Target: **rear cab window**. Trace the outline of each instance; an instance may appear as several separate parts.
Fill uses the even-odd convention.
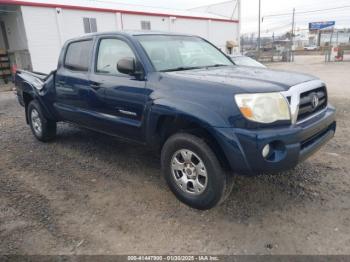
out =
[[[91,40],[83,40],[81,41],[73,42],[68,45],[64,61],[64,67],[71,70],[78,71],[88,71],[91,55],[91,53],[93,45],[93,41]]]

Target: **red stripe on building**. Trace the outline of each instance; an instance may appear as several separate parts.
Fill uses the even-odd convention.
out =
[[[224,22],[235,23],[239,23],[239,20],[235,20],[215,18],[202,17],[182,15],[177,15],[165,13],[157,13],[138,11],[129,11],[125,10],[113,9],[93,7],[75,6],[71,5],[56,4],[46,3],[41,3],[21,1],[13,0],[0,0],[0,4],[15,5],[30,6],[39,7],[58,8],[76,10],[94,11],[101,12],[119,12],[123,14],[127,14],[140,15],[168,17],[173,16],[179,18],[191,19],[204,20],[208,20]]]

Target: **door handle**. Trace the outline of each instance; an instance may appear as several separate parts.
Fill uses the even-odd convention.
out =
[[[137,117],[137,113],[132,111],[124,110],[119,108],[115,108],[117,109],[119,113],[130,116]]]
[[[65,85],[65,81],[57,81],[57,84],[61,85]]]
[[[101,88],[100,84],[98,83],[91,83],[90,86],[92,89],[97,90]]]

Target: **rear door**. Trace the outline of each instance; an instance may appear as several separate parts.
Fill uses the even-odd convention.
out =
[[[144,114],[145,108],[149,97],[150,91],[145,88],[145,80],[137,77],[124,74],[118,71],[117,64],[120,59],[127,58],[134,58],[140,65],[140,60],[132,44],[125,38],[121,36],[113,36],[109,37],[104,37],[98,40],[96,44],[96,51],[94,67],[91,73],[90,84],[96,87],[96,90],[103,90],[104,96],[102,103],[94,103],[94,111],[101,113],[97,125],[103,127],[105,132],[135,140],[143,141],[143,133]]]
[[[54,105],[60,116],[65,120],[88,126],[91,118],[88,113],[89,107],[89,102],[92,94],[89,79],[89,67],[91,60],[93,48],[93,39],[85,39],[78,41],[69,43],[65,49],[65,53],[62,61],[57,71],[55,80],[56,86],[56,101]]]

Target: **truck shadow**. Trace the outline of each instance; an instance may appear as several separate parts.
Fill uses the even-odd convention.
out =
[[[323,200],[318,189],[320,185],[320,181],[318,179],[320,175],[308,162],[301,164],[293,170],[278,174],[269,174],[253,177],[248,177],[236,176],[235,185],[231,194],[223,205],[221,210],[223,214],[231,214],[226,217],[230,220],[240,221],[243,223],[248,223],[250,219],[261,219],[267,214],[275,213],[280,214],[287,210],[306,206],[315,201],[321,201]]]
[[[216,208],[209,211],[205,211],[207,215],[217,216],[218,213],[226,220],[242,223],[247,223],[251,219],[260,219],[267,213],[281,213],[281,211],[307,205],[311,202],[316,201],[323,201],[319,187],[321,182],[323,173],[329,171],[327,166],[322,167],[319,164],[317,168],[307,161],[301,164],[293,170],[278,174],[269,174],[253,177],[249,177],[235,176],[235,184],[232,193],[224,203]],[[116,170],[121,170],[125,176],[130,176],[134,180],[139,180],[140,185],[146,179],[151,179],[154,186],[167,190],[165,183],[161,177],[160,168],[160,160],[158,154],[144,146],[119,140],[106,135],[64,124],[64,129],[60,128],[56,142],[64,147],[73,148],[81,155],[85,155],[97,159],[96,164],[102,166],[108,166],[109,169]],[[187,216],[194,213],[203,212],[188,208],[184,205],[180,204],[186,210]],[[174,204],[176,201],[174,197],[169,197],[169,205],[178,208],[179,203]],[[119,179],[117,178],[109,177],[106,179]]]

